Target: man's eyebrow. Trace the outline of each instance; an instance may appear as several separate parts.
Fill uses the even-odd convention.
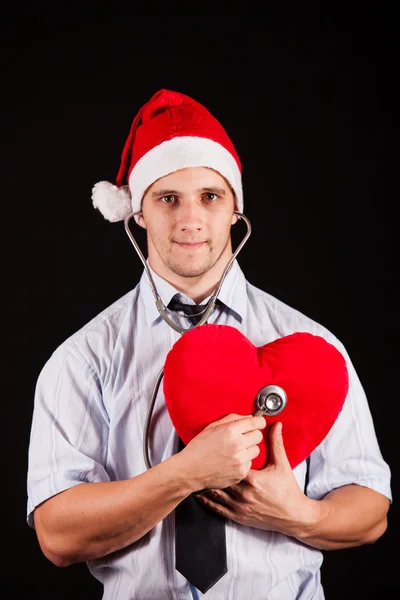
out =
[[[218,195],[226,195],[226,190],[223,188],[217,187],[211,186],[213,187],[206,187],[199,191],[203,192],[214,193]]]
[[[179,195],[179,192],[175,190],[167,189],[158,189],[160,190],[155,190],[151,193],[151,197],[155,198],[156,197],[172,195]]]
[[[180,195],[180,191],[169,189],[158,189],[160,190],[155,190],[151,193],[151,197],[153,198],[171,195]],[[214,193],[218,195],[226,195],[226,190],[223,188],[211,186],[209,187],[205,187],[198,190],[197,189],[197,193]]]

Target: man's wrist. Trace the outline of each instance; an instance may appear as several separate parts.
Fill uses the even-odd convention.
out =
[[[306,497],[306,500],[301,510],[299,519],[294,536],[295,537],[300,540],[305,540],[308,538],[313,536],[317,530],[319,525],[323,518],[323,503],[320,501],[311,499]]]
[[[199,491],[201,487],[194,476],[193,470],[187,463],[182,453],[180,452],[167,459],[169,472],[176,483],[183,497],[186,497]]]

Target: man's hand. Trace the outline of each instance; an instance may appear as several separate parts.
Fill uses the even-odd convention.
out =
[[[334,489],[320,500],[309,499],[301,490],[295,478],[286,454],[281,433],[281,423],[275,423],[270,432],[270,446],[271,462],[262,471],[251,470],[244,480],[223,490],[213,490],[197,496],[204,504],[218,513],[243,525],[279,532],[296,538],[310,546],[324,550],[347,548],[375,542],[385,532],[387,525],[387,514],[390,504],[389,498],[374,490],[357,484],[350,484]]]
[[[197,496],[204,504],[218,513],[241,524],[267,530],[277,531],[294,537],[307,523],[312,521],[313,502],[304,495],[296,480],[286,454],[282,436],[282,423],[275,423],[270,432],[270,463],[262,470],[250,470],[246,478],[240,482],[225,489],[214,490]]]
[[[195,491],[214,488],[226,488],[239,482],[247,476],[251,468],[251,462],[260,453],[259,445],[263,438],[261,431],[267,425],[263,416],[246,416],[235,414],[231,414],[208,425],[201,433],[191,440],[185,448],[179,453],[185,469]]]

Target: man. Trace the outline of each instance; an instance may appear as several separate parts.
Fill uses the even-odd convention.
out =
[[[177,437],[160,391],[155,404],[149,444],[153,467],[146,469],[142,450],[144,425],[155,381],[168,353],[180,336],[159,315],[145,271],[137,287],[112,305],[58,347],[41,372],[37,383],[29,456],[28,489],[28,523],[35,528],[42,551],[58,567],[86,560],[91,573],[104,584],[104,599],[193,599],[203,595],[175,566],[175,510],[200,490],[198,501],[225,519],[227,570],[212,583],[204,595],[211,599],[260,599],[325,598],[320,576],[323,550],[345,548],[374,542],[385,532],[391,496],[389,468],[381,456],[365,394],[344,347],[327,329],[247,282],[236,260],[223,283],[218,304],[207,322],[236,327],[257,347],[297,331],[312,332],[336,346],[346,359],[351,383],[343,409],[325,439],[302,464],[292,470],[286,455],[281,425],[277,422],[270,432],[271,462],[263,469],[251,470],[251,461],[258,455],[265,419],[261,416],[230,414],[208,426],[179,452]],[[204,107],[185,95],[161,89],[142,107],[135,118],[123,152],[116,186],[102,182],[93,187],[93,203],[109,221],[120,221],[134,210],[136,222],[147,230],[148,266],[165,306],[177,298],[189,304],[206,304],[232,255],[230,230],[243,206],[240,161],[233,144],[218,121]],[[183,327],[189,327],[188,319],[178,310],[172,318]]]

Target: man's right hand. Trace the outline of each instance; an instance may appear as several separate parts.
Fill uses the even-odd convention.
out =
[[[140,474],[126,480],[86,483],[74,486],[45,500],[35,510],[34,516],[37,535],[43,552],[48,559],[58,566],[64,567],[74,563],[95,559],[124,548],[138,540],[175,509],[184,498],[203,489],[224,488],[237,483],[247,476],[251,466],[251,462],[259,453],[258,445],[262,439],[261,429],[265,427],[265,418],[232,414],[209,425],[181,451]]]
[[[190,441],[180,454],[188,474],[188,478],[193,484],[194,490],[224,488],[236,484],[247,476],[250,470],[252,461],[260,452],[258,445],[263,439],[262,429],[266,428],[266,419],[262,416],[246,416],[235,414],[230,414],[225,417],[208,425],[203,431]]]

